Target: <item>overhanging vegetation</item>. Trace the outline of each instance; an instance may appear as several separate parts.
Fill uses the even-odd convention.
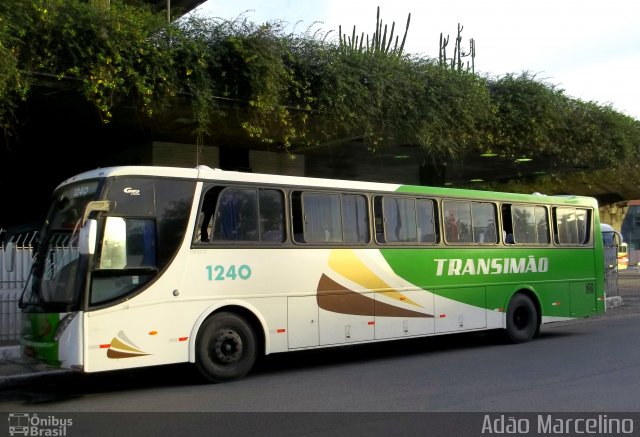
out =
[[[172,106],[179,95],[188,98],[198,143],[207,144],[212,127],[224,123],[237,123],[243,136],[268,144],[271,150],[289,151],[348,138],[361,138],[374,152],[391,144],[412,144],[420,147],[432,162],[483,153],[513,158],[540,155],[553,156],[559,163],[576,164],[588,168],[601,168],[639,160],[640,122],[607,105],[571,98],[558,88],[526,72],[497,77],[487,77],[398,50],[357,50],[341,38],[338,42],[321,32],[287,33],[281,23],[255,24],[245,19],[227,20],[192,17],[167,25],[165,15],[143,6],[132,6],[113,0],[107,9],[76,0],[3,0],[0,5],[0,124],[9,136],[19,123],[15,108],[28,99],[34,85],[56,82],[75,89],[100,112],[103,122],[108,123],[118,105],[133,105],[146,117],[152,118]],[[241,119],[229,118],[226,109],[230,101],[246,106]]]

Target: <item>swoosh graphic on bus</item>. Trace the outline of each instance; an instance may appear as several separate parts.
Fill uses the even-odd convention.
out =
[[[389,298],[422,308],[422,306],[394,289],[364,264],[364,263],[356,254],[353,250],[332,250],[329,259],[329,266],[337,273],[349,280],[360,285],[366,289],[371,290],[384,295]]]
[[[124,332],[120,331],[117,336],[112,339],[109,349],[107,351],[107,358],[123,358],[138,357],[142,356],[149,355],[140,349],[130,340],[128,338]]]
[[[405,309],[372,299],[363,294],[358,293],[343,286],[327,276],[323,274],[319,281],[317,289],[317,301],[320,308],[329,311],[344,314],[389,317],[409,317],[432,318],[433,315]]]

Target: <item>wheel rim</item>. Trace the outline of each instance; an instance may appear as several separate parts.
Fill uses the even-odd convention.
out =
[[[232,330],[225,330],[219,332],[214,339],[212,354],[212,358],[219,363],[229,364],[238,362],[242,356],[243,352],[243,344],[241,336],[236,332]]]

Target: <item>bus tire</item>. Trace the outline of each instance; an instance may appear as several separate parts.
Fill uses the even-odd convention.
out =
[[[222,382],[240,378],[246,375],[254,365],[257,354],[257,346],[256,337],[253,329],[249,323],[239,315],[228,312],[222,312],[209,317],[202,325],[198,333],[196,341],[196,365],[200,373],[211,382]]]
[[[513,343],[522,343],[530,341],[539,333],[539,329],[538,312],[535,304],[528,296],[522,293],[516,293],[509,303],[506,316],[506,333],[509,340]]]

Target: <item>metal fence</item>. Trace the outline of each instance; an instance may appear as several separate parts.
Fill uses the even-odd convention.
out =
[[[24,286],[28,279],[33,260],[33,251],[37,238],[38,231],[30,231],[7,235],[5,230],[0,229],[0,345],[17,344],[21,330],[22,314],[18,304]],[[70,245],[71,236],[63,236],[52,242],[53,249],[49,255],[52,267],[58,265],[66,265],[78,256],[78,248]],[[11,256],[13,259],[11,269],[8,262]],[[9,243],[13,243],[11,248],[7,247]]]
[[[640,250],[631,250],[628,252],[629,262],[629,266],[639,267],[640,263]]]
[[[21,330],[21,315],[18,303],[22,289],[28,277],[32,262],[32,251],[38,232],[28,232],[9,236],[7,243],[14,243],[13,256],[13,268],[9,270],[8,259],[10,255],[5,244],[6,231],[0,229],[0,345],[16,344]]]
[[[20,331],[21,331],[21,316],[18,305],[21,290],[15,289],[4,289],[0,291],[0,346],[15,344],[17,344]]]
[[[605,242],[604,246],[605,280],[605,289],[607,296],[618,296],[617,271],[617,258],[618,244],[608,244]]]

